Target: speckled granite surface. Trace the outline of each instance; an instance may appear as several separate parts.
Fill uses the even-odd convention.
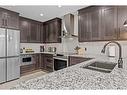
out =
[[[127,89],[127,70],[123,69],[117,68],[117,65],[111,73],[105,73],[92,70],[80,68],[83,66],[92,63],[90,62],[99,61],[108,61],[101,58],[99,59],[93,59],[89,61],[83,62],[77,65],[71,66],[67,68],[44,75],[40,77],[26,81],[20,83],[12,88],[10,89],[25,89],[23,90],[32,89],[49,89],[47,90],[53,89],[57,90],[58,89],[63,89],[63,90],[67,89],[71,90],[76,89],[80,90],[81,89],[90,89],[94,90],[99,89]]]

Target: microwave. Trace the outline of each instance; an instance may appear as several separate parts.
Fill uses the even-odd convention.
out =
[[[21,55],[21,60],[20,58],[21,64],[22,65],[28,65],[33,64],[33,56],[28,54],[23,54],[25,55]]]

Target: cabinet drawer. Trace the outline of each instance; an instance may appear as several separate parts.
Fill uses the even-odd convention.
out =
[[[90,58],[78,57],[74,57],[70,56],[69,59],[69,65],[73,65],[86,61],[92,59]]]
[[[29,65],[25,65],[20,67],[20,71],[21,75],[25,73],[30,72],[34,70],[35,70],[35,64],[31,64]]]

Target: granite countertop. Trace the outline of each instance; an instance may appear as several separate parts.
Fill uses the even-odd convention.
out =
[[[109,61],[109,58],[101,57],[99,57],[94,59],[80,63],[79,64],[68,67],[67,68],[56,71],[53,72],[45,75],[40,76],[42,77],[37,77],[37,78],[26,81],[21,82],[17,85],[10,89],[49,89],[47,90],[54,89],[70,89],[68,90],[77,89],[96,89],[127,89],[127,70],[125,69],[118,68],[118,66],[117,65],[111,73],[105,73],[93,70],[85,69],[81,68],[81,67],[91,63],[91,62],[98,61]]]
[[[32,52],[30,53],[20,53],[20,55],[24,55],[31,54],[55,54],[55,52]]]
[[[77,55],[78,56],[76,53],[70,52],[72,53],[66,52],[50,52],[46,51],[48,52],[44,51],[46,52],[37,52],[25,53],[20,53],[20,55],[24,55],[33,54],[63,54],[67,56],[73,55]]]

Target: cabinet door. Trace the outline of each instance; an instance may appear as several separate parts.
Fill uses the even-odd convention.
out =
[[[55,21],[54,20],[53,27],[53,32],[52,30],[53,34],[53,39],[52,37],[53,41],[53,42],[60,43],[61,42],[61,38],[59,38],[61,35],[61,20],[60,19]]]
[[[29,25],[30,26],[29,22],[25,19],[24,18],[20,18],[20,40],[23,44],[23,42],[28,42],[30,38],[29,33],[30,29]]]
[[[33,58],[33,64],[35,64],[35,69],[40,69],[40,54],[36,54],[32,56]]]
[[[44,24],[44,42],[47,43],[49,42],[49,26],[46,22],[46,24]]]
[[[8,13],[7,26],[9,28],[15,29],[19,29],[19,14],[18,13],[14,13],[9,11]]]
[[[54,38],[53,35],[54,37],[53,31],[55,27],[53,26],[53,22],[50,22],[49,25],[48,38],[49,42],[54,42]]]
[[[61,41],[61,39],[59,38],[61,35],[61,19],[56,18],[56,19],[51,20],[44,23],[44,32],[43,30],[45,37],[44,38],[44,42],[47,43],[60,43]]]
[[[44,54],[44,65],[45,67],[44,68],[48,71],[53,71],[53,55],[48,54]]]
[[[40,57],[41,61],[40,64],[40,68],[44,68],[45,67],[44,60],[44,55],[42,53]]]
[[[127,19],[127,6],[119,6],[118,9],[118,39],[122,40],[127,39],[127,27],[124,27],[123,25],[124,23]]]
[[[72,66],[70,65],[75,65],[80,63],[91,59],[91,58],[78,57],[70,56],[69,59],[69,65]]]
[[[90,21],[89,17],[89,13],[85,12],[87,13],[85,13],[81,15],[79,15],[79,19],[78,24],[79,22],[78,28],[79,26],[79,31],[78,38],[79,42],[90,41],[91,39],[91,33],[89,29],[90,29],[89,26],[89,19]]]
[[[101,36],[100,38],[101,32],[101,9],[95,9],[97,10],[92,9],[89,14],[91,15],[89,15],[90,19],[90,25],[89,23],[91,34],[91,40],[93,41],[97,40],[101,40]]]
[[[34,21],[30,21],[30,42],[36,42],[34,43],[39,42],[40,42],[40,30],[41,26],[40,28],[40,23]]]
[[[44,43],[44,39],[45,35],[44,31],[43,22],[40,27],[42,27],[40,29],[40,33],[41,37],[40,40],[41,38],[41,43]]]
[[[4,27],[7,26],[7,28],[15,29],[19,29],[19,14],[15,12],[10,11],[2,8],[0,8],[0,27]],[[4,20],[4,21],[3,22],[3,20]]]
[[[103,34],[103,37],[102,35],[104,41],[105,40],[113,40],[117,39],[117,10],[115,6],[111,7],[108,7],[102,8],[102,30],[101,30]]]
[[[4,19],[2,9],[0,7],[0,27],[4,27],[4,20],[3,17]]]

